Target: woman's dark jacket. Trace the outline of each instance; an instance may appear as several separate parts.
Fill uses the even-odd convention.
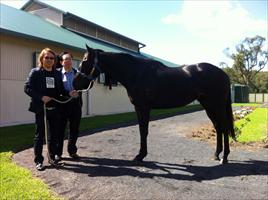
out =
[[[30,108],[29,106],[29,111],[36,113],[44,111],[43,110],[43,104],[42,98],[43,96],[47,96],[46,93],[46,85],[44,71],[45,69],[38,67],[32,69],[26,82],[25,81],[24,92],[31,97]],[[53,70],[54,74],[55,83],[55,87],[57,91],[57,95],[55,98],[59,99],[63,96],[69,96],[69,92],[65,89],[62,80],[62,73],[57,70]]]

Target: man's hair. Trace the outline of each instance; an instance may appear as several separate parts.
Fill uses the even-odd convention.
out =
[[[64,60],[63,59],[63,55],[69,54],[71,57],[72,59],[73,57],[73,55],[69,52],[65,51],[59,54],[59,56],[60,61]]]

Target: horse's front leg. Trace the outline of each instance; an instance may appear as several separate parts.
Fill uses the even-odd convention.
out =
[[[148,129],[150,114],[150,110],[149,108],[145,108],[135,107],[136,112],[138,120],[139,125],[140,137],[140,149],[139,153],[134,159],[134,161],[143,161],[144,158],[147,154],[147,141]]]

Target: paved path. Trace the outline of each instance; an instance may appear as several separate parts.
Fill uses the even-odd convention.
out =
[[[151,122],[150,125],[150,133],[148,139],[148,153],[143,166],[137,166],[131,161],[139,150],[139,137],[137,125],[98,132],[94,134],[80,137],[78,143],[79,153],[82,157],[80,161],[75,161],[65,158],[65,166],[61,169],[53,169],[48,167],[44,172],[37,172],[34,168],[33,161],[33,149],[29,149],[18,153],[14,156],[14,161],[20,165],[27,168],[32,171],[34,175],[42,179],[57,193],[68,199],[79,199],[83,200],[98,199],[191,199],[267,199],[268,195],[268,150],[248,151],[236,149],[231,151],[229,158],[231,163],[224,165],[219,165],[219,163],[210,159],[214,152],[215,147],[205,142],[186,137],[186,134],[191,133],[191,130],[209,122],[203,110],[189,114],[181,115]]]

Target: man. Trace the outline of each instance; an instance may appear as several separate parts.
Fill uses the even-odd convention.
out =
[[[80,157],[77,153],[77,148],[76,143],[78,138],[79,132],[79,128],[81,119],[82,109],[81,111],[82,103],[81,93],[78,98],[73,98],[70,102],[63,104],[61,104],[61,117],[60,130],[59,137],[58,150],[56,158],[58,161],[62,159],[61,157],[63,152],[63,146],[66,126],[69,121],[69,128],[68,143],[67,150],[71,158],[77,159]],[[73,85],[72,83],[77,70],[72,67],[72,59],[73,57],[71,53],[67,52],[64,52],[59,55],[60,62],[62,66],[60,70],[62,74],[62,78],[64,86],[64,88],[68,91],[72,91],[73,89]]]

